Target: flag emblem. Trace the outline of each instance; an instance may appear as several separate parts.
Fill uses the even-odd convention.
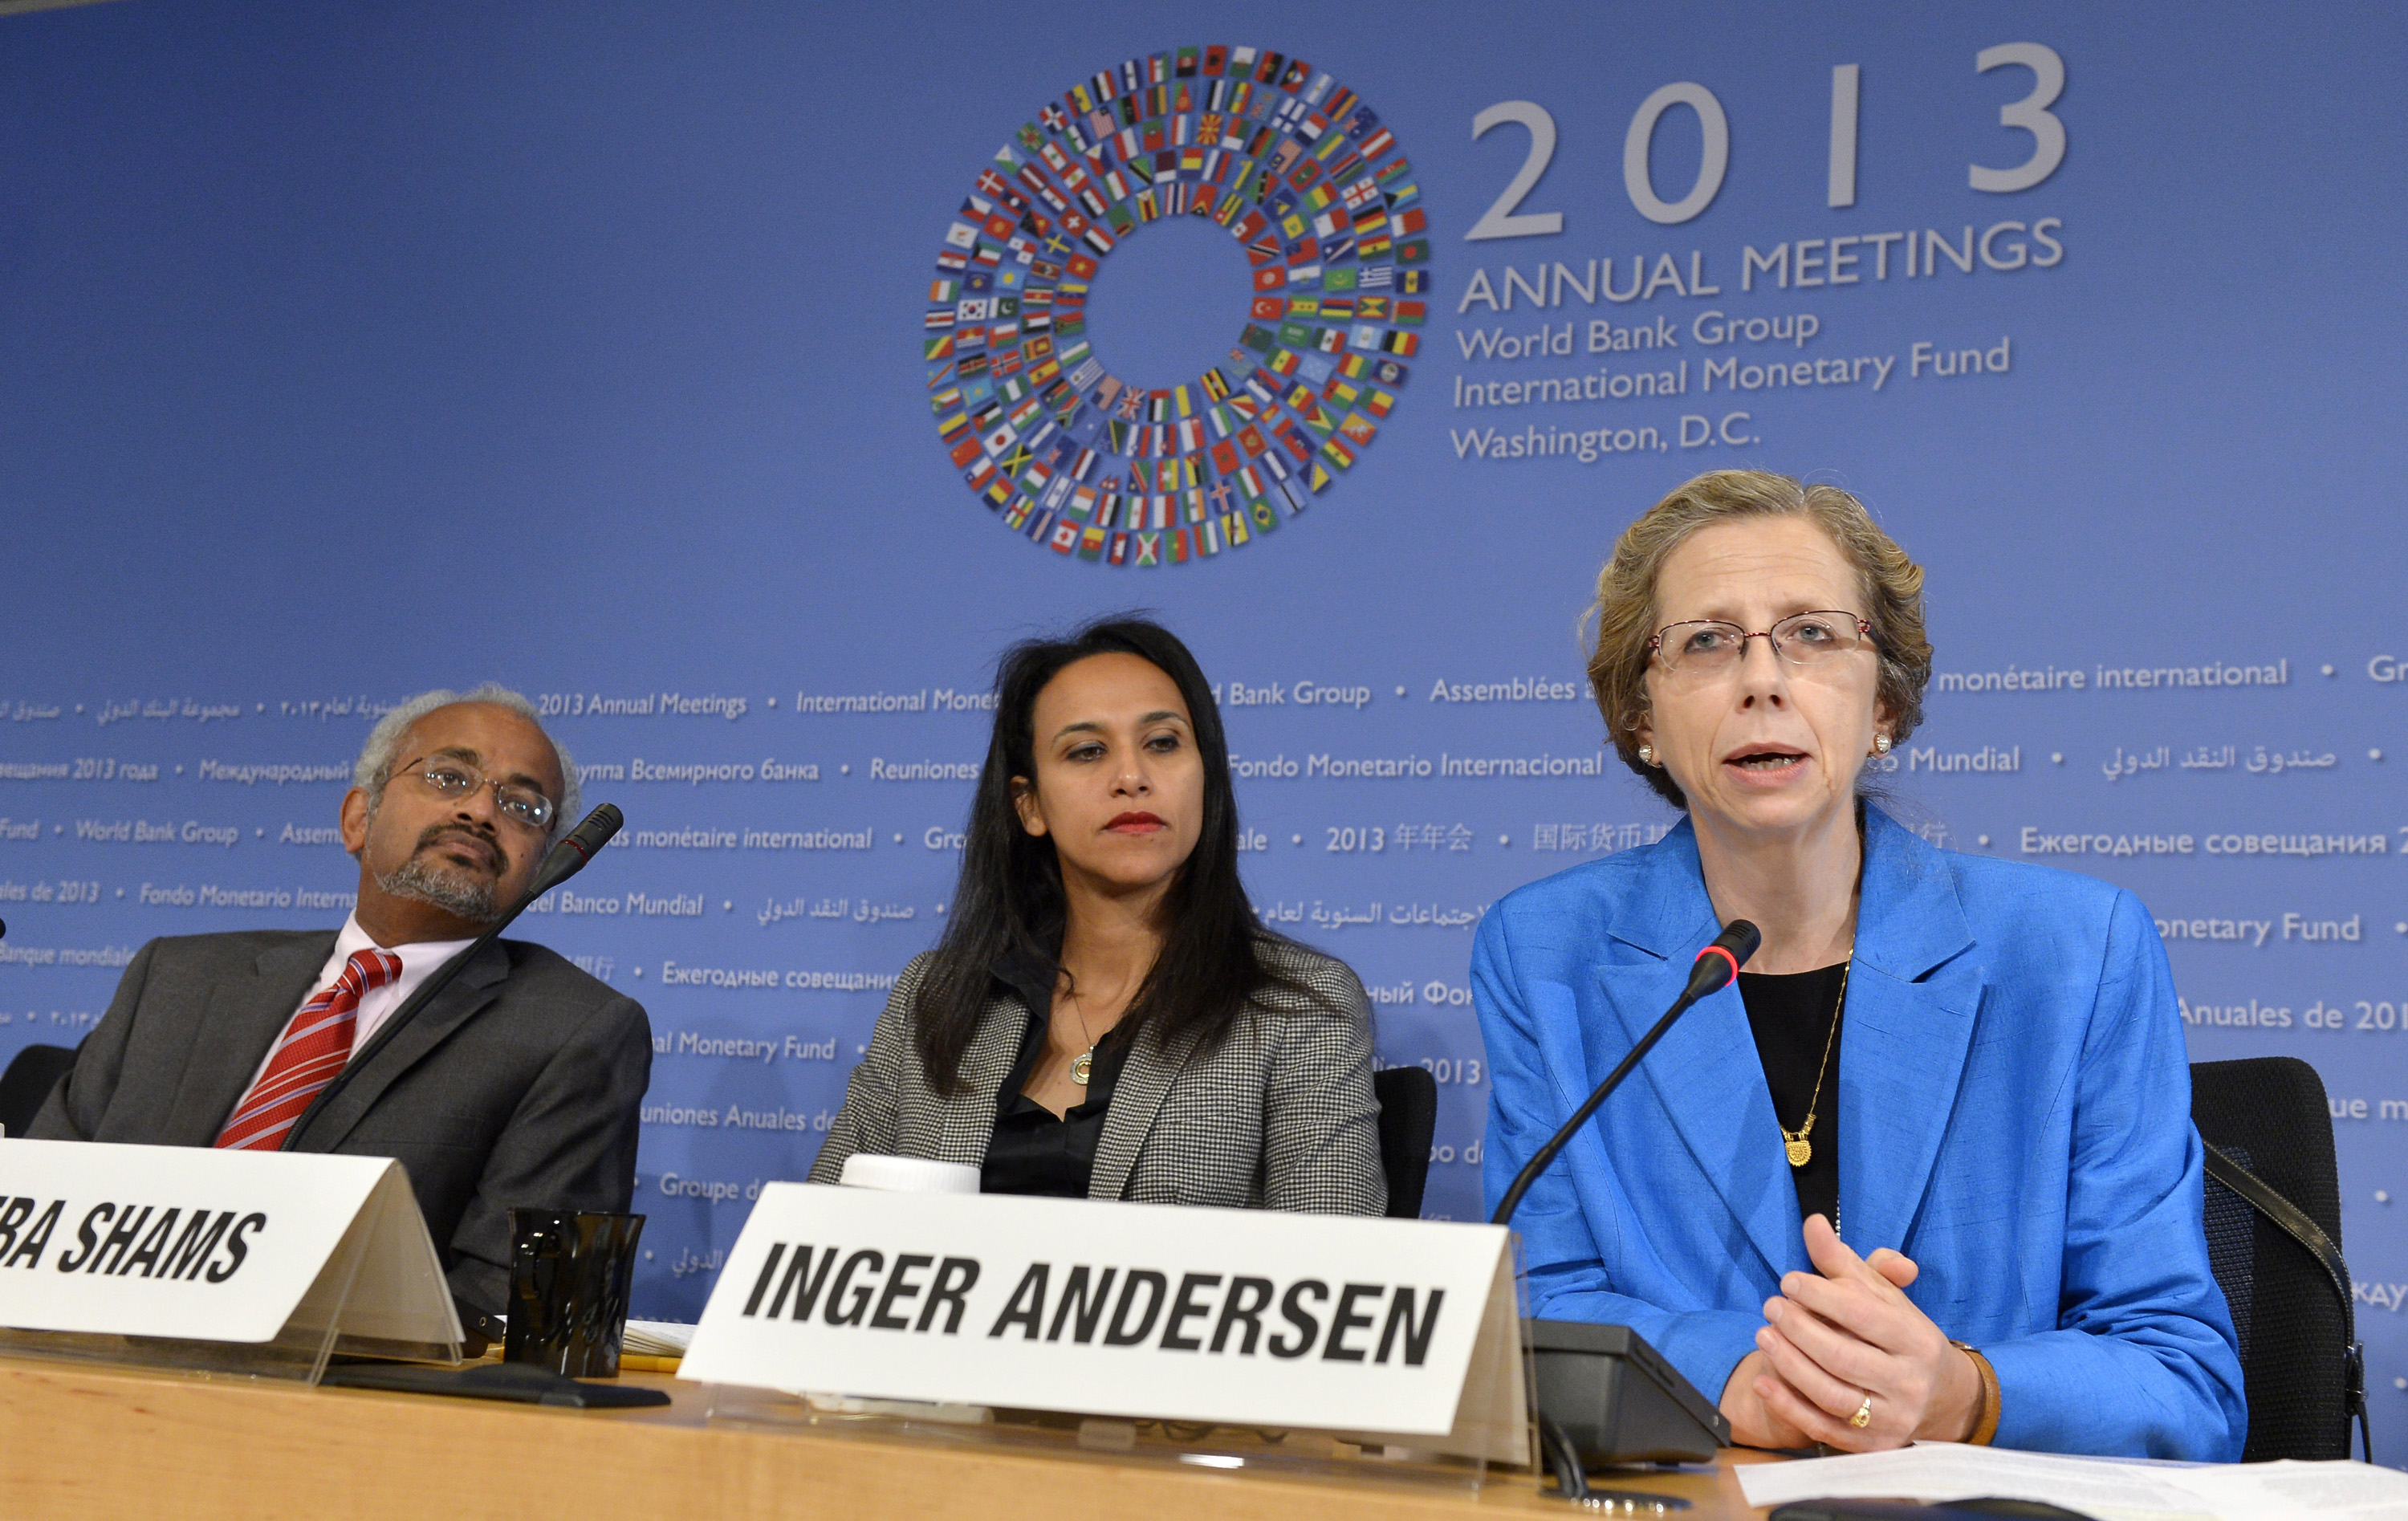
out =
[[[982,508],[1021,537],[1068,561],[1129,567],[1197,564],[1260,541],[1356,464],[1396,406],[1426,307],[1390,296],[1425,291],[1428,247],[1426,217],[1393,134],[1354,92],[1309,64],[1268,50],[1197,44],[1130,59],[1067,86],[973,173],[968,197],[939,223],[921,334],[938,442]],[[1233,344],[1188,377],[1116,378],[1108,367],[1111,334],[1091,353],[1083,305],[1115,248],[1162,217],[1202,216],[1229,232],[1235,244],[1227,292],[1203,291],[1197,300],[1226,301]],[[1061,212],[1058,237],[1044,211]]]

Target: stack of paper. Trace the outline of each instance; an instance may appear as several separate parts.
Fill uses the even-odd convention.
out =
[[[2109,1521],[2408,1521],[2408,1473],[2361,1463],[2341,1462],[2201,1465],[2059,1456],[1946,1443],[1923,1443],[1898,1451],[1740,1467],[1738,1476],[1749,1504],[1766,1508],[1798,1500],[1840,1498],[1913,1499],[1930,1502],[1999,1496],[2051,1503]]]
[[[695,1328],[693,1325],[630,1319],[625,1323],[622,1350],[624,1355],[672,1358],[682,1357],[690,1342]]]

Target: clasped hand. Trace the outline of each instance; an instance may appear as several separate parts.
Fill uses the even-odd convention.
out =
[[[1818,1212],[1805,1221],[1804,1241],[1816,1271],[1784,1274],[1781,1295],[1767,1301],[1756,1348],[1735,1368],[1719,1401],[1740,1444],[1775,1449],[1822,1445],[1856,1452],[1894,1448],[1918,1439],[1961,1441],[1971,1434],[1981,1409],[1981,1379],[1971,1359],[1902,1293],[1919,1274],[1915,1262],[1885,1246],[1861,1258]],[[1860,1411],[1868,1412],[1865,1426],[1851,1424]]]

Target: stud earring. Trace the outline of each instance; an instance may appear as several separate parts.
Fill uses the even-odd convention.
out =
[[[1654,754],[1652,746],[1643,744],[1638,747],[1637,753],[1641,765],[1654,765]]]
[[[1893,746],[1889,734],[1882,733],[1875,737],[1873,753],[1877,755],[1885,755]]]

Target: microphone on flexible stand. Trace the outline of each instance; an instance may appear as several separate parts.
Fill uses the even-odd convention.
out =
[[[553,846],[517,901],[474,941],[438,967],[384,1023],[367,1045],[355,1052],[341,1072],[322,1089],[291,1126],[279,1149],[292,1152],[312,1121],[342,1091],[348,1081],[390,1042],[474,958],[501,934],[533,901],[583,869],[624,823],[618,808],[604,802],[592,810],[572,832]]]
[[[1698,954],[1688,983],[1678,999],[1517,1174],[1492,1216],[1491,1225],[1507,1225],[1522,1198],[1553,1159],[1682,1014],[1699,1000],[1727,986],[1761,943],[1761,933],[1752,922],[1734,919],[1713,942]]]
[[[1534,1415],[1544,1464],[1556,1476],[1559,1497],[1575,1500],[1615,1498],[1586,1484],[1585,1467],[1635,1462],[1709,1462],[1732,1433],[1718,1407],[1628,1327],[1536,1318],[1526,1323],[1535,1394]],[[1687,984],[1674,1003],[1518,1172],[1491,1217],[1493,1225],[1507,1225],[1526,1193],[1565,1146],[1675,1023],[1692,1005],[1729,985],[1761,943],[1761,931],[1749,921],[1734,920],[1697,957]]]

